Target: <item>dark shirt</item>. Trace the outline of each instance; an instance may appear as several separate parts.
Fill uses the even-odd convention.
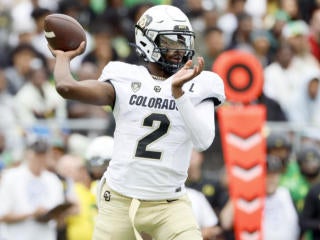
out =
[[[305,199],[304,207],[300,216],[300,222],[301,230],[304,231],[310,230],[313,236],[313,240],[320,240],[320,183],[317,184],[311,187]]]

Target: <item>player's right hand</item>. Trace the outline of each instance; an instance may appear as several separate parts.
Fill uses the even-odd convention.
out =
[[[48,47],[54,57],[59,57],[57,56],[62,55],[70,59],[71,60],[75,57],[80,55],[85,51],[86,45],[85,41],[83,41],[79,46],[77,49],[65,52],[61,50],[57,50],[53,49],[48,43]]]

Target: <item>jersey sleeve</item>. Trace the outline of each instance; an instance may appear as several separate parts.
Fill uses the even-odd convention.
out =
[[[193,89],[192,84],[199,86],[197,90],[196,89],[198,87],[194,87],[196,92],[195,94],[192,94],[193,98],[192,101],[196,104],[208,100],[212,100],[214,103],[215,107],[217,107],[224,103],[226,97],[225,96],[225,92],[224,85],[223,81],[219,75],[213,72],[208,71],[204,71],[190,83],[189,84],[189,91]]]
[[[203,80],[201,81],[204,81],[203,85],[203,96],[206,97],[202,100],[211,99],[213,100],[216,107],[224,103],[226,97],[225,96],[224,84],[223,81],[219,75],[215,73],[207,71],[203,71]]]

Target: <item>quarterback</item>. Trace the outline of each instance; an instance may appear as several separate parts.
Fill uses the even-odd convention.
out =
[[[204,63],[203,57],[198,57],[195,64],[192,60],[194,53],[194,33],[187,17],[179,8],[167,5],[158,5],[147,9],[135,26],[135,45],[137,53],[145,60],[145,65],[137,65],[114,61],[106,65],[98,80],[75,81],[70,71],[70,60],[84,52],[85,43],[81,44],[78,49],[66,52],[51,49],[52,54],[56,57],[54,76],[57,91],[62,97],[98,105],[111,105],[116,122],[114,137],[114,147],[111,161],[100,183],[98,199],[99,212],[95,224],[94,240],[107,240],[112,239],[121,240],[142,239],[140,233],[145,232],[157,240],[202,240],[201,233],[194,217],[184,184],[186,179],[192,148],[203,151],[211,145],[215,136],[214,115],[215,108],[224,102],[225,98],[223,80],[215,72],[203,71]]]

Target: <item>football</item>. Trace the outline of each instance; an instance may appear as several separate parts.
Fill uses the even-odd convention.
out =
[[[84,41],[86,42],[86,35],[85,31],[81,25],[77,20],[70,16],[63,14],[54,13],[56,14],[50,14],[45,17],[44,22],[44,31],[47,41],[52,48],[56,50],[69,51],[78,48],[81,42]]]

